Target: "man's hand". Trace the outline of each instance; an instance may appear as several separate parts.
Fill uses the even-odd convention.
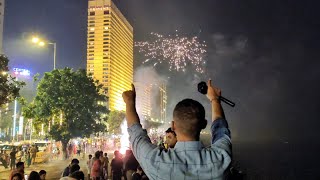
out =
[[[207,84],[208,86],[207,97],[210,101],[211,102],[215,100],[216,101],[218,101],[220,96],[221,96],[221,90],[213,86],[212,87],[211,80],[212,79],[209,79]]]
[[[134,124],[136,123],[140,123],[139,117],[136,111],[135,103],[136,101],[136,95],[135,88],[133,84],[131,84],[132,88],[131,90],[123,92],[122,96],[124,101],[126,104],[126,116],[128,127],[130,127]]]
[[[135,87],[134,84],[131,84],[132,88],[133,89],[123,92],[122,96],[124,101],[127,105],[135,105],[135,101],[136,97]]]
[[[225,118],[223,110],[219,100],[219,98],[221,95],[221,90],[213,86],[212,87],[211,80],[212,79],[210,79],[207,84],[208,85],[207,98],[210,100],[212,108],[212,121],[214,121],[220,118]]]

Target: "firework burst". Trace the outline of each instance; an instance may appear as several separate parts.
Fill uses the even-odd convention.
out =
[[[165,62],[169,64],[169,70],[185,71],[187,66],[191,65],[197,72],[202,73],[204,72],[204,66],[205,62],[204,59],[206,52],[206,46],[205,42],[200,42],[197,36],[191,37],[181,37],[177,34],[174,36],[166,36],[156,33],[150,33],[155,39],[154,41],[150,41],[136,42],[134,46],[139,48],[139,53],[143,53],[146,59],[143,63],[151,63],[155,66],[159,64]]]

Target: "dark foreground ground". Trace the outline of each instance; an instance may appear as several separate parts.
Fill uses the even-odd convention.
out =
[[[239,167],[246,174],[245,179],[252,180],[320,180],[320,159],[319,155],[320,151],[320,143],[316,142],[293,143],[289,142],[279,142],[257,143],[241,143],[233,142],[233,149],[235,166]]]

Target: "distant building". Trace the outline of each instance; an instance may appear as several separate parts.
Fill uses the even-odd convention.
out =
[[[3,37],[4,21],[4,14],[5,0],[0,0],[0,54],[3,54]]]
[[[87,73],[92,75],[94,79],[99,81],[103,86],[103,92],[108,98],[108,108],[111,110],[125,110],[125,104],[122,98],[122,92],[131,89],[131,84],[133,81],[133,29],[132,27],[123,15],[111,0],[89,0],[88,7],[88,18],[87,41]]]
[[[136,99],[136,103],[138,114],[144,119],[154,121],[160,123],[166,123],[167,119],[166,118],[167,94],[166,88],[166,84],[165,82],[154,84],[148,84],[139,82],[135,82],[136,93],[137,93]]]

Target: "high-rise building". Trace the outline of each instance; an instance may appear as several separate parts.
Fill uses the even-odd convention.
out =
[[[103,85],[103,92],[108,96],[108,108],[111,110],[125,110],[125,105],[122,99],[122,92],[131,89],[131,84],[133,81],[133,28],[116,6],[111,0],[89,0],[88,7],[88,18],[87,41],[87,70],[89,75],[92,75],[95,80],[99,80],[99,83]]]
[[[0,54],[3,54],[3,34],[4,18],[4,14],[5,0],[0,0]]]
[[[166,123],[167,121],[166,115],[167,97],[166,83],[164,82],[159,82],[154,84],[150,84],[141,82],[135,82],[136,91],[137,95],[136,99],[136,103],[138,114],[144,119],[154,121],[160,123]]]

